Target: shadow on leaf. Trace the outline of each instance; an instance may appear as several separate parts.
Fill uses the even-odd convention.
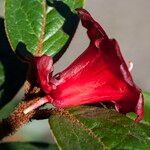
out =
[[[0,27],[1,25],[0,32],[1,33],[0,40],[0,61],[2,65],[4,73],[4,80],[2,84],[1,86],[0,84],[0,108],[1,108],[9,102],[16,94],[23,84],[26,78],[26,75],[27,65],[23,63],[17,58],[15,54],[12,50],[7,39],[7,38],[4,27],[4,19],[0,18]]]
[[[68,47],[76,30],[77,26],[79,22],[79,18],[77,14],[73,13],[70,9],[68,5],[67,6],[64,2],[60,1],[52,0],[47,0],[47,5],[51,7],[54,7],[61,16],[65,18],[65,22],[62,28],[63,31],[69,36],[69,40],[67,42],[63,47],[58,54],[56,54],[54,58],[54,62],[57,62],[64,53]]]

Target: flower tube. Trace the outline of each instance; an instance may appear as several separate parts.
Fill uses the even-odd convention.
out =
[[[81,20],[82,24],[87,30],[87,34],[90,40],[90,43],[87,49],[69,66],[66,69],[54,76],[52,76],[53,67],[52,62],[52,57],[44,55],[40,57],[35,57],[35,63],[37,67],[38,75],[38,80],[40,84],[41,88],[46,94],[45,99],[56,107],[59,108],[66,108],[75,106],[79,105],[96,103],[101,102],[110,102],[114,103],[116,110],[121,113],[125,114],[131,112],[133,112],[137,114],[136,122],[140,121],[143,117],[144,113],[143,105],[144,105],[142,92],[136,85],[133,80],[129,70],[126,64],[120,51],[119,45],[115,39],[109,39],[109,38],[103,29],[91,16],[86,10],[82,9],[77,9],[78,14]],[[130,70],[133,66],[132,62]]]

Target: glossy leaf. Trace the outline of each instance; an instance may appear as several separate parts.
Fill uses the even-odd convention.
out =
[[[14,50],[16,50],[17,45],[21,42],[22,43],[26,46],[27,50],[34,55],[48,54],[53,56],[57,54],[60,50],[65,49],[66,47],[69,43],[74,33],[79,21],[79,19],[75,11],[76,8],[83,7],[84,1],[85,0],[65,0],[61,1],[51,0],[24,0],[6,0],[5,7],[5,25],[8,37],[10,42],[13,49]],[[20,46],[19,50],[23,53],[24,53]]]
[[[47,149],[54,150],[58,150],[57,145],[51,144],[41,143],[31,142],[33,143],[29,142],[31,143],[23,142],[13,142],[11,143],[1,143],[0,145],[0,149],[3,150],[49,150]]]
[[[65,110],[64,112],[54,115],[49,118],[49,122],[51,130],[58,144],[61,148],[66,150],[73,149],[83,149],[81,150],[88,149],[132,149],[130,150],[138,149],[150,149],[150,127],[143,124],[138,124],[124,115],[120,114],[113,110],[90,106],[81,106],[79,107],[75,107],[71,109]]]

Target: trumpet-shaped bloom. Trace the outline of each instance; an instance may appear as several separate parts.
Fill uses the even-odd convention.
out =
[[[52,103],[55,107],[62,108],[66,108],[79,105],[86,104],[101,102],[113,102],[117,111],[125,114],[129,112],[135,112],[137,115],[136,121],[140,121],[143,117],[144,112],[143,107],[143,96],[140,89],[136,86],[132,78],[128,68],[124,60],[117,42],[115,39],[109,39],[105,32],[102,28],[91,16],[86,10],[82,9],[78,9],[77,11],[80,18],[83,26],[87,29],[87,34],[90,40],[90,44],[86,50],[68,67],[66,69],[52,77],[53,65],[52,57],[44,55],[40,57],[35,57],[35,63],[37,67],[38,75],[38,80],[42,89],[47,96],[41,100],[44,102],[38,105],[40,105],[46,102]]]

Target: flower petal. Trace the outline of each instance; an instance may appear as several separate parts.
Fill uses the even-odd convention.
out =
[[[52,84],[50,84],[50,79],[52,75],[53,69],[53,61],[51,57],[49,56],[44,55],[40,57],[35,57],[35,64],[37,68],[38,77],[40,85],[43,91],[47,94],[49,94],[52,89]]]
[[[53,66],[52,64],[53,62],[51,57],[45,55],[41,57],[36,57],[35,62],[37,66],[39,80],[41,87],[45,93],[50,96],[50,102],[55,106],[61,108],[71,107],[74,106],[99,102],[105,102],[105,101],[114,103],[116,110],[120,112],[125,114],[129,112],[134,112],[138,115],[135,121],[139,121],[143,118],[144,112],[144,107],[143,96],[140,89],[136,86],[121,53],[117,41],[114,39],[109,39],[102,27],[96,22],[86,10],[82,9],[77,9],[80,19],[81,17],[82,25],[87,29],[87,33],[91,41],[88,47],[72,64],[63,71],[52,77]]]
[[[109,37],[107,35],[101,26],[100,27],[99,23],[97,23],[85,9],[83,9],[79,8],[81,9],[76,9],[81,20],[83,27],[87,28],[88,29],[87,33],[91,41],[95,40],[96,39],[105,38],[105,39]]]
[[[110,101],[114,103],[116,110],[122,113],[135,112],[138,116],[136,120],[138,121],[142,119],[144,111],[143,110],[143,97],[140,89],[134,83],[130,73],[121,53],[117,41],[113,39],[109,39],[105,32],[102,28],[90,15],[86,10],[82,9],[78,9],[78,13],[81,19],[83,26],[87,28],[87,33],[91,41],[89,46],[72,64],[59,74],[61,81],[57,86],[56,89],[51,91],[51,95],[54,99],[53,104],[57,107],[62,107],[62,108],[74,106],[84,104],[99,102]]]

